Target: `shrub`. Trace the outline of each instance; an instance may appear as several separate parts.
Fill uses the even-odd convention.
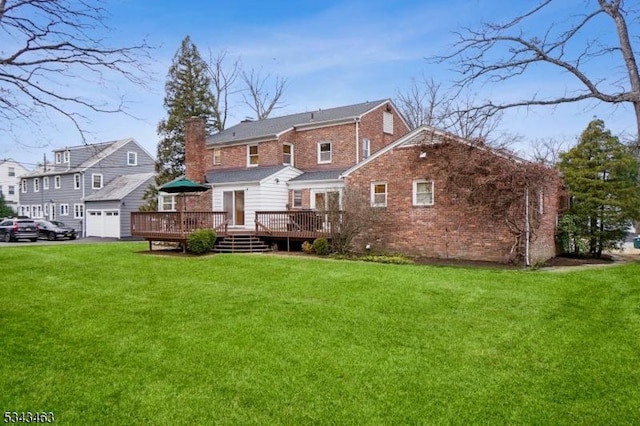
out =
[[[196,230],[190,233],[187,238],[187,250],[191,253],[198,254],[202,254],[212,250],[216,239],[216,235],[214,231],[209,229],[203,229],[201,230]]]
[[[319,255],[328,255],[329,253],[329,244],[326,238],[318,238],[314,240],[312,247],[314,252]]]
[[[301,248],[303,252],[307,254],[311,254],[314,252],[312,244],[307,241],[304,241]]]

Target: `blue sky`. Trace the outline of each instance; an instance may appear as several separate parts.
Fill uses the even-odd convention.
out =
[[[107,35],[115,43],[131,43],[144,38],[158,47],[153,53],[154,61],[149,65],[155,75],[145,90],[122,83],[117,90],[127,96],[130,112],[135,118],[122,115],[92,116],[90,142],[95,142],[133,137],[155,156],[157,141],[156,124],[166,116],[162,103],[167,70],[182,39],[189,34],[204,56],[226,49],[229,59],[241,58],[244,67],[287,79],[287,88],[282,99],[285,106],[274,112],[273,116],[394,97],[409,86],[412,78],[430,77],[446,86],[456,77],[445,64],[434,64],[424,58],[449,52],[454,39],[452,32],[462,26],[478,27],[483,20],[504,21],[522,10],[522,3],[484,0],[451,0],[446,2],[426,0],[384,1],[379,0],[347,1],[210,1],[110,0],[105,4],[112,17],[109,25],[115,30]],[[586,103],[555,108],[540,108],[509,111],[503,119],[502,130],[523,135],[527,140],[546,137],[575,138],[597,114],[614,133],[633,132],[634,118],[631,109]],[[25,129],[19,133],[26,147],[0,141],[0,157],[10,157],[28,164],[40,161],[45,153],[50,157],[51,150],[80,144],[81,138],[64,119],[50,115],[52,122],[43,137]],[[503,85],[478,87],[477,96],[502,100],[547,91],[562,91],[573,82],[559,73],[541,69],[518,81]],[[232,104],[228,127],[241,120],[250,112],[238,102]],[[113,94],[95,86],[86,86],[87,95],[110,98]],[[549,15],[580,12],[580,8],[569,11],[567,2],[562,1]],[[605,20],[601,27],[591,28],[592,33],[602,31],[605,38],[610,28]],[[590,65],[604,73],[610,65],[603,62]],[[539,22],[547,22],[556,16],[541,16]],[[526,143],[514,148],[526,152]],[[584,2],[571,2],[582,8]]]

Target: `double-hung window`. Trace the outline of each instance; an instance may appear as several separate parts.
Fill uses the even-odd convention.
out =
[[[48,190],[49,188],[49,178],[50,177],[47,176],[43,177],[43,188],[44,190]]]
[[[387,182],[371,182],[371,207],[387,207]]]
[[[370,155],[370,140],[367,138],[363,138],[362,141],[362,159],[365,159],[369,157]]]
[[[127,152],[127,165],[130,166],[136,166],[137,164],[137,152]]]
[[[289,165],[293,166],[293,145],[291,144],[287,143],[283,144],[283,164],[285,165]]]
[[[81,187],[81,175],[79,174],[74,174],[74,189],[80,189]]]
[[[332,159],[332,147],[331,142],[319,142],[318,145],[318,149],[317,160],[318,164],[322,164],[331,163]]]
[[[74,218],[79,219],[84,217],[84,205],[82,204],[74,204]]]
[[[413,206],[429,206],[434,204],[433,182],[423,179],[413,180]]]
[[[259,165],[259,158],[258,145],[249,145],[247,148],[247,165],[248,167],[257,166]]]
[[[54,185],[55,189],[60,189],[61,187],[61,177],[60,175],[56,175],[54,178]]]
[[[40,179],[38,178],[34,178],[33,182],[33,186],[34,192],[39,192],[40,188]]]
[[[212,151],[212,163],[214,166],[221,165],[221,150],[218,148],[214,148]]]
[[[92,174],[92,189],[101,189],[103,186],[103,175],[101,174]]]

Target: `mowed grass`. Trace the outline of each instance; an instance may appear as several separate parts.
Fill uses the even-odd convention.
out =
[[[52,411],[59,424],[354,424],[640,424],[640,264],[561,273],[391,265],[267,255],[220,255],[192,258],[139,255],[146,245],[135,242],[100,245],[14,246],[0,248],[0,411]]]

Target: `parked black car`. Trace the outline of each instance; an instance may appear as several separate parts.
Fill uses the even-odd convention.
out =
[[[72,240],[76,239],[77,233],[74,228],[68,226],[63,223],[64,222],[56,221],[36,220],[36,224],[38,225],[39,229],[39,236],[42,238],[46,238],[49,240],[53,240],[65,238]]]
[[[28,239],[34,242],[38,240],[38,226],[33,219],[17,219],[6,219],[0,223],[0,238],[6,242],[14,241],[20,239]]]

